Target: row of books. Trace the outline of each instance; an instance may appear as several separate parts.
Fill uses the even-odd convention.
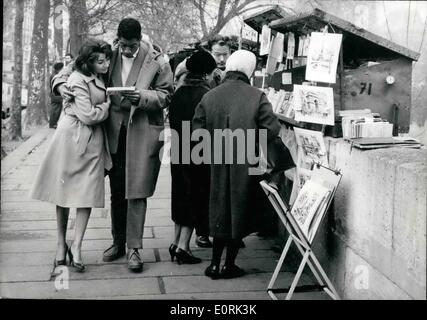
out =
[[[392,137],[393,133],[393,124],[388,122],[382,119],[378,113],[373,113],[368,109],[364,109],[362,110],[349,110],[339,111],[339,115],[342,119],[342,130],[344,139],[362,138],[369,137]]]

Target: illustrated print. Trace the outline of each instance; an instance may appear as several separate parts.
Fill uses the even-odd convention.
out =
[[[335,119],[333,97],[333,89],[328,87],[323,87],[300,85],[294,85],[294,100],[295,120],[305,122],[316,123],[328,125],[334,125]]]
[[[336,83],[336,74],[342,38],[342,34],[315,32],[311,33],[307,59],[306,80],[318,82],[332,83]]]

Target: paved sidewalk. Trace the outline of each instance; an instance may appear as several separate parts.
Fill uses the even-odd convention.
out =
[[[0,243],[0,296],[5,298],[106,299],[270,299],[266,291],[267,286],[279,256],[271,250],[273,242],[254,235],[245,238],[246,248],[240,250],[237,264],[246,270],[248,274],[241,278],[229,280],[212,280],[202,274],[209,263],[211,249],[192,248],[195,255],[204,259],[200,265],[179,265],[170,261],[168,250],[173,234],[173,224],[170,218],[170,171],[168,166],[162,166],[155,195],[148,200],[148,209],[144,237],[144,248],[143,252],[144,268],[142,273],[137,274],[128,272],[125,259],[110,263],[102,263],[102,253],[111,243],[109,204],[109,189],[107,180],[106,209],[94,209],[91,216],[83,245],[83,258],[88,268],[83,275],[64,268],[62,275],[69,275],[68,289],[56,290],[55,283],[64,287],[64,283],[51,276],[52,266],[56,248],[56,224],[55,209],[53,205],[29,199],[28,194],[33,180],[53,133],[53,129],[44,141],[17,163],[15,168],[2,175],[1,186]],[[279,276],[280,282],[285,286],[289,284],[293,273],[285,269]],[[75,211],[71,210],[67,239],[71,241],[74,231]],[[311,294],[294,294],[295,299],[321,299],[322,295],[318,293]],[[309,284],[312,280],[304,274],[302,284]],[[194,245],[194,237],[190,244]]]

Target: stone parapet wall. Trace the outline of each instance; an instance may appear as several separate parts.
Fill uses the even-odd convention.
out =
[[[342,170],[343,178],[335,197],[335,202],[317,239],[314,248],[340,294],[346,299],[426,299],[426,225],[427,149],[415,149],[393,148],[364,151],[354,148],[341,139],[325,138],[329,150],[330,166]]]

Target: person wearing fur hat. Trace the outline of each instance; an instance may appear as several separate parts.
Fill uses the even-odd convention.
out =
[[[198,50],[193,53],[190,58],[186,60],[186,66],[188,73],[179,89],[173,95],[169,109],[170,126],[177,134],[176,138],[172,134],[171,149],[173,153],[171,164],[172,187],[171,208],[172,219],[175,224],[175,237],[169,249],[172,261],[176,258],[179,264],[189,264],[200,263],[201,259],[194,256],[189,248],[189,244],[194,227],[198,224],[200,218],[208,217],[209,195],[209,165],[200,165],[182,163],[182,157],[181,142],[184,138],[191,142],[190,135],[184,136],[187,131],[183,130],[183,125],[190,125],[196,107],[202,98],[210,89],[209,82],[216,67],[216,62],[210,53],[204,50]],[[177,163],[172,159],[179,154]]]
[[[237,163],[236,143],[231,140],[232,150],[231,159],[233,160],[232,164],[228,164],[224,161],[218,164],[215,162],[210,165],[210,187],[209,218],[210,234],[213,238],[212,261],[205,271],[205,275],[213,279],[223,278],[227,279],[242,276],[245,272],[234,263],[238,254],[240,240],[251,233],[256,231],[257,217],[252,200],[257,191],[255,178],[249,174],[250,165],[246,154],[244,164]],[[256,64],[256,58],[254,54],[245,50],[239,50],[231,54],[226,63],[226,73],[224,81],[218,86],[204,95],[196,109],[192,123],[194,130],[201,128],[207,129],[212,137],[214,137],[214,130],[223,129],[237,130],[266,129],[268,142],[278,136],[280,129],[280,125],[264,92],[250,85],[250,80]],[[222,254],[226,246],[226,257],[224,266],[219,270]],[[213,158],[216,150],[214,149],[215,139],[211,139],[211,147]],[[222,155],[226,154],[225,147],[227,140],[222,146]],[[228,137],[233,139],[233,134]]]

